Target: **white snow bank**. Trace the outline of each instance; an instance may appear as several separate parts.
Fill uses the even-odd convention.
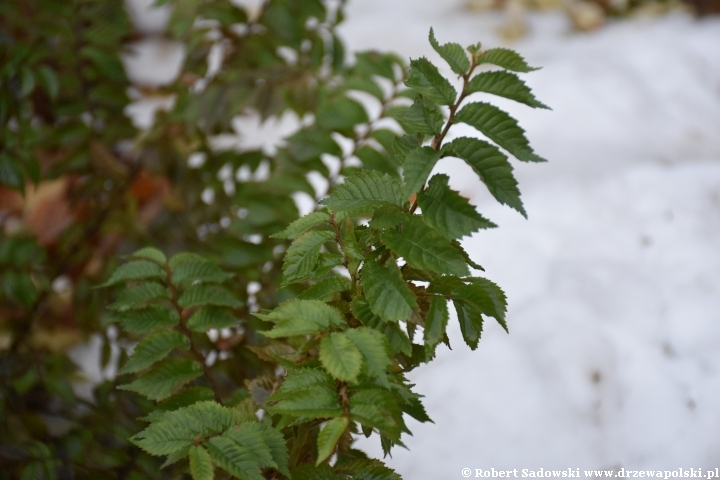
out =
[[[537,152],[551,161],[542,165],[515,164],[530,221],[495,203],[465,165],[450,161],[438,168],[451,173],[451,183],[469,196],[501,228],[478,234],[464,243],[472,255],[508,293],[510,336],[489,323],[477,352],[469,352],[451,319],[453,352],[442,348],[437,361],[412,373],[435,424],[411,424],[415,436],[406,438],[409,451],[397,449],[388,463],[410,480],[462,478],[461,468],[713,468],[720,465],[720,151],[720,20],[696,21],[684,15],[623,21],[589,34],[571,34],[562,14],[531,15],[532,34],[511,46],[543,70],[524,76],[540,100],[554,108],[553,113],[496,101],[520,120]],[[431,25],[439,40],[501,46],[493,31],[503,20],[498,14],[480,16],[463,11],[462,2],[369,0],[352,4],[344,34],[352,49],[393,49],[411,57],[424,56],[439,61],[425,40]],[[359,444],[381,456],[376,437]]]

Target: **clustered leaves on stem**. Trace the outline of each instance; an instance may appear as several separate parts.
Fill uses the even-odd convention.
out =
[[[495,283],[472,272],[483,269],[471,259],[458,240],[494,225],[450,185],[447,175],[430,173],[445,156],[465,160],[498,201],[526,215],[507,154],[527,163],[545,161],[534,152],[517,121],[492,104],[471,98],[477,93],[497,95],[537,108],[545,108],[516,74],[534,71],[515,51],[498,48],[483,50],[479,44],[464,49],[456,43],[439,44],[430,30],[430,44],[462,82],[459,92],[427,58],[411,60],[405,83],[412,105],[382,105],[404,130],[403,136],[386,132],[375,140],[389,144],[397,165],[379,169],[344,170],[346,177],[320,203],[318,209],[271,235],[275,239],[291,241],[284,256],[280,283],[292,296],[274,309],[249,314],[227,283],[232,277],[211,261],[196,255],[179,253],[168,260],[158,249],[140,249],[104,285],[127,284],[110,308],[124,330],[143,334],[119,373],[136,377],[121,387],[158,403],[146,418],[149,425],[131,440],[151,455],[167,456],[166,465],[186,462],[194,480],[211,480],[217,467],[238,479],[288,478],[299,479],[399,479],[396,473],[352,447],[353,435],[377,433],[386,454],[408,433],[405,414],[421,422],[431,421],[405,373],[433,359],[439,343],[448,343],[449,302],[455,309],[465,343],[476,350],[486,318],[493,318],[507,331],[505,294]],[[214,376],[208,348],[200,348],[207,331],[239,327],[261,339],[252,350],[261,361],[276,367],[274,372],[246,381],[246,385],[228,393]],[[317,125],[304,128],[287,140],[308,155],[340,154],[317,127],[352,136],[355,123],[346,119],[365,116],[363,106],[344,97],[324,105],[317,115]],[[450,129],[460,122],[472,126],[488,140],[462,136],[446,142]],[[395,78],[394,71],[380,68],[374,73]],[[501,67],[476,73],[479,66]],[[225,362],[243,362],[242,358],[228,358]],[[358,64],[369,60],[359,55]]]

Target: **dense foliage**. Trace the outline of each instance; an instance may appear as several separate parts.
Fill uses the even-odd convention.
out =
[[[408,433],[403,416],[430,421],[405,373],[432,359],[445,334],[451,300],[467,345],[477,348],[485,318],[495,318],[505,330],[506,297],[494,283],[471,272],[480,269],[458,243],[462,237],[495,225],[449,185],[447,175],[429,175],[444,156],[467,161],[497,200],[525,214],[506,151],[520,161],[540,162],[515,120],[492,104],[467,98],[477,93],[497,95],[544,109],[516,74],[534,70],[514,51],[438,43],[431,30],[430,42],[462,82],[460,92],[424,57],[406,64],[394,55],[367,51],[348,59],[334,29],[342,19],[342,2],[270,0],[254,13],[226,1],[174,0],[167,36],[186,45],[186,55],[180,76],[164,87],[131,86],[118,59],[120,46],[138,39],[120,4],[98,0],[75,0],[64,2],[11,0],[0,5],[0,33],[3,45],[0,78],[0,266],[0,361],[0,478],[192,478],[396,479],[398,474],[352,447],[353,435],[378,433],[386,453]],[[218,138],[233,131],[232,118],[257,113],[262,118],[293,114],[301,127],[272,150],[220,149]],[[82,392],[69,349],[92,338],[100,340],[105,378],[89,395]],[[149,129],[137,128],[125,114],[130,94],[171,98],[171,108],[158,111]],[[457,122],[473,126],[490,141],[466,137],[444,140]],[[295,200],[303,194],[319,201],[316,210],[300,218]],[[307,178],[320,174],[330,191],[317,191]],[[208,56],[220,50],[220,68],[208,70]]]

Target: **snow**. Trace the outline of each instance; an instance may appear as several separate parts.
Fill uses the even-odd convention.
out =
[[[431,25],[440,41],[513,47],[542,70],[523,76],[541,100],[554,110],[534,110],[497,99],[491,100],[518,118],[537,152],[549,160],[547,164],[515,164],[529,220],[495,202],[465,164],[447,159],[437,169],[451,174],[451,184],[473,200],[500,228],[475,235],[464,242],[473,257],[508,294],[510,335],[488,322],[478,350],[472,353],[463,343],[456,322],[451,319],[450,336],[454,351],[440,348],[437,360],[411,374],[435,424],[408,423],[415,436],[404,439],[409,450],[395,449],[388,463],[409,480],[459,479],[463,468],[521,469],[526,468],[641,469],[714,468],[720,465],[720,166],[720,19],[695,20],[684,14],[622,20],[587,34],[571,34],[569,22],[561,13],[531,14],[529,36],[507,45],[495,33],[504,20],[501,14],[467,12],[463,0],[358,0],[351,3],[341,32],[350,51],[374,48],[441,62],[426,41]],[[137,45],[138,57],[124,59],[131,76],[143,84],[163,84],[182,56],[181,46],[168,44]],[[128,110],[139,126],[148,127],[154,109],[167,99],[155,99],[155,104],[138,102]],[[138,24],[146,31],[157,31],[167,19],[167,11]],[[382,457],[377,437],[357,442],[376,457]],[[282,119],[267,125],[267,130],[286,131],[293,120]],[[240,133],[256,120],[250,118],[235,125]],[[472,135],[471,129],[458,127],[452,135]],[[140,10],[149,0],[131,1]],[[165,65],[154,73],[147,65]]]
[[[450,337],[454,350],[440,349],[437,360],[411,374],[435,424],[408,423],[415,436],[404,439],[409,450],[398,448],[386,462],[409,480],[460,478],[462,468],[647,469],[714,468],[720,464],[720,149],[720,20],[695,20],[684,14],[620,21],[588,34],[570,34],[568,21],[559,13],[530,15],[531,35],[508,45],[494,33],[503,22],[502,15],[468,13],[461,2],[368,0],[351,3],[343,33],[351,50],[392,49],[408,57],[426,56],[440,62],[425,39],[431,25],[440,41],[513,47],[541,70],[524,76],[539,100],[553,107],[552,113],[493,99],[520,121],[537,152],[549,160],[549,164],[515,164],[529,220],[495,203],[465,165],[450,160],[438,168],[500,228],[477,234],[464,242],[471,255],[508,294],[510,336],[489,321],[477,351],[471,352],[463,343],[456,321],[451,320]],[[357,443],[375,456],[382,456],[376,437]],[[459,136],[471,134],[470,129],[458,129]]]

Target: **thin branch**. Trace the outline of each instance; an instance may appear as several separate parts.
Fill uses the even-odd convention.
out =
[[[180,322],[177,328],[179,332],[186,336],[190,343],[190,351],[202,366],[204,375],[212,385],[215,400],[221,404],[220,388],[218,383],[206,362],[206,357],[194,344],[191,330],[185,324],[185,320],[182,315],[183,309],[179,304],[177,298],[177,290],[175,286],[171,281],[171,272],[169,266],[165,266],[166,276],[166,283],[170,286],[171,294],[171,303],[176,310],[180,318]]]
[[[454,120],[457,112],[462,103],[469,94],[467,89],[470,78],[478,64],[477,63],[477,57],[472,55],[471,65],[468,72],[462,75],[463,82],[463,86],[460,94],[454,103],[450,108],[448,119],[440,133],[436,134],[431,142],[431,146],[435,151],[439,151],[446,136],[449,130],[454,124]],[[417,196],[408,210],[410,214],[414,213],[418,207]],[[421,194],[425,189],[424,185],[420,191]]]

